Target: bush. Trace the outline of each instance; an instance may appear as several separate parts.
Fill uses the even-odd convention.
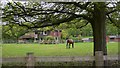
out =
[[[74,37],[70,36],[69,38],[74,40],[74,42],[80,42],[81,40],[81,38],[79,37]]]
[[[46,36],[45,38],[44,36],[44,43],[47,44],[52,44],[54,40],[54,37],[50,36]]]
[[[50,36],[46,36],[45,39],[46,40],[54,40],[54,37]]]

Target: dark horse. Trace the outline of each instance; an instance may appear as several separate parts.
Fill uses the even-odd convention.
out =
[[[70,48],[70,47],[72,43],[72,48],[74,48],[74,41],[71,39],[66,39],[66,44],[67,42],[66,47],[66,48]]]

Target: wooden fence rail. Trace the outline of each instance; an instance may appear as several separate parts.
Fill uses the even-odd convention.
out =
[[[73,61],[77,62],[76,61],[82,62],[80,61],[94,61],[95,59],[95,57],[91,56],[83,56],[85,57],[79,56],[46,56],[34,57],[33,53],[27,53],[26,57],[16,57],[2,58],[2,63],[4,64],[5,63],[18,62],[22,62],[26,63],[27,68],[31,68],[28,66],[34,66],[35,62],[75,62]],[[118,56],[107,56],[107,59],[108,60],[118,60]],[[106,57],[104,57],[102,58],[105,60],[107,60],[105,59]]]
[[[39,57],[35,57],[35,62],[65,62],[78,61],[94,61],[94,57],[92,56],[87,57],[75,56],[43,56]],[[10,57],[8,58],[2,58],[2,63],[16,62],[26,62],[27,58],[25,57]],[[107,60],[118,60],[118,56],[108,56]]]

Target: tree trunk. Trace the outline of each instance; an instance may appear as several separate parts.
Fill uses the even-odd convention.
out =
[[[106,5],[105,7],[105,3],[101,2],[102,3],[95,3],[94,8],[93,21],[91,24],[92,26],[93,31],[94,43],[94,55],[95,57],[95,52],[99,51],[103,51],[103,54],[106,55],[107,55],[106,42],[106,34],[105,21],[106,20],[105,9]]]

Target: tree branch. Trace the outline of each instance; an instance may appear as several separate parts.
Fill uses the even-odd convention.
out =
[[[81,17],[89,22],[93,21],[92,20],[92,19],[88,17],[89,16],[82,14],[84,15],[79,15],[77,16]]]
[[[46,23],[39,26],[30,27],[33,28],[41,28],[49,26],[58,25],[62,23],[68,22],[73,20],[74,19],[78,17],[75,16],[71,16],[68,18],[61,19],[59,20],[54,21],[56,22],[50,23]]]
[[[107,13],[107,15],[109,20],[113,23],[115,23],[113,21]]]
[[[76,2],[46,2],[49,3],[53,3],[64,4],[74,4]]]
[[[77,29],[85,27],[89,22],[88,21],[85,25],[78,27],[77,28]]]
[[[74,5],[81,8],[82,9],[86,9],[87,7],[90,3],[91,2],[86,2],[86,3],[82,5],[76,2],[75,1]]]
[[[114,10],[113,10],[109,12],[106,13],[106,15],[110,14],[119,10],[116,9]]]
[[[34,10],[37,11],[54,11],[51,13],[64,13],[72,15],[79,17],[81,17],[89,21],[90,21],[90,18],[88,16],[82,15],[84,14],[78,15],[76,14],[71,12],[67,12],[55,10]],[[41,14],[43,13],[39,13],[37,14]]]
[[[10,19],[14,22],[10,22],[17,25],[26,27],[26,28],[30,29],[31,28],[27,25],[21,23],[20,25],[20,22],[18,20]],[[19,23],[14,23],[17,22]]]
[[[74,13],[76,12],[73,13],[72,11],[68,11],[64,10],[66,11],[60,9],[60,10],[55,9],[57,8],[53,9],[45,9],[47,10],[43,9],[39,9],[31,8],[27,8],[23,7],[16,3],[15,2],[16,6],[17,6],[21,8],[24,12],[25,12],[27,13],[17,12],[18,13],[12,12],[13,14],[12,15],[16,16],[14,15],[16,15],[23,18],[26,22],[30,22],[28,21],[27,20],[24,16],[29,16],[33,17],[35,15],[45,15],[59,13],[59,14],[62,13],[64,14],[66,18],[62,19],[61,19],[59,15],[55,15],[60,19],[58,20],[57,21],[57,17],[55,21],[50,23],[47,18],[47,21],[46,19],[42,21],[37,20],[33,22],[36,24],[31,24],[34,26],[31,26],[26,24],[25,25],[23,21],[22,23],[18,21],[16,21],[20,23],[14,23],[17,24],[20,26],[24,26],[28,28],[40,28],[48,26],[59,25],[61,23],[63,23],[68,22],[76,18],[82,18],[88,21],[89,22],[92,20],[89,18],[90,17],[86,15],[88,14],[79,14],[81,15]],[[66,4],[73,4],[81,8],[82,9],[86,9],[86,8],[89,4],[91,2],[88,2],[82,5],[76,2],[67,2],[69,3],[65,2],[63,3]],[[12,8],[16,7],[15,6],[14,7],[11,3],[10,6],[11,4]],[[26,10],[31,10],[28,12],[24,11]],[[11,14],[10,12],[9,15],[11,15]],[[68,16],[70,16],[70,17],[66,17]],[[16,22],[15,19],[14,21]],[[66,15],[67,13],[67,16]]]
[[[49,14],[60,13],[64,13],[68,14],[77,15],[77,14],[70,12],[65,11],[53,10],[49,9],[45,10],[43,9],[39,9],[29,8],[25,8],[28,9],[32,11],[37,11],[37,12],[40,11],[48,11],[46,12],[37,13],[35,12],[37,14],[35,15],[45,14]]]
[[[25,7],[23,6],[21,6],[15,2],[14,2],[17,6],[21,8],[26,14],[27,12],[25,11]]]

